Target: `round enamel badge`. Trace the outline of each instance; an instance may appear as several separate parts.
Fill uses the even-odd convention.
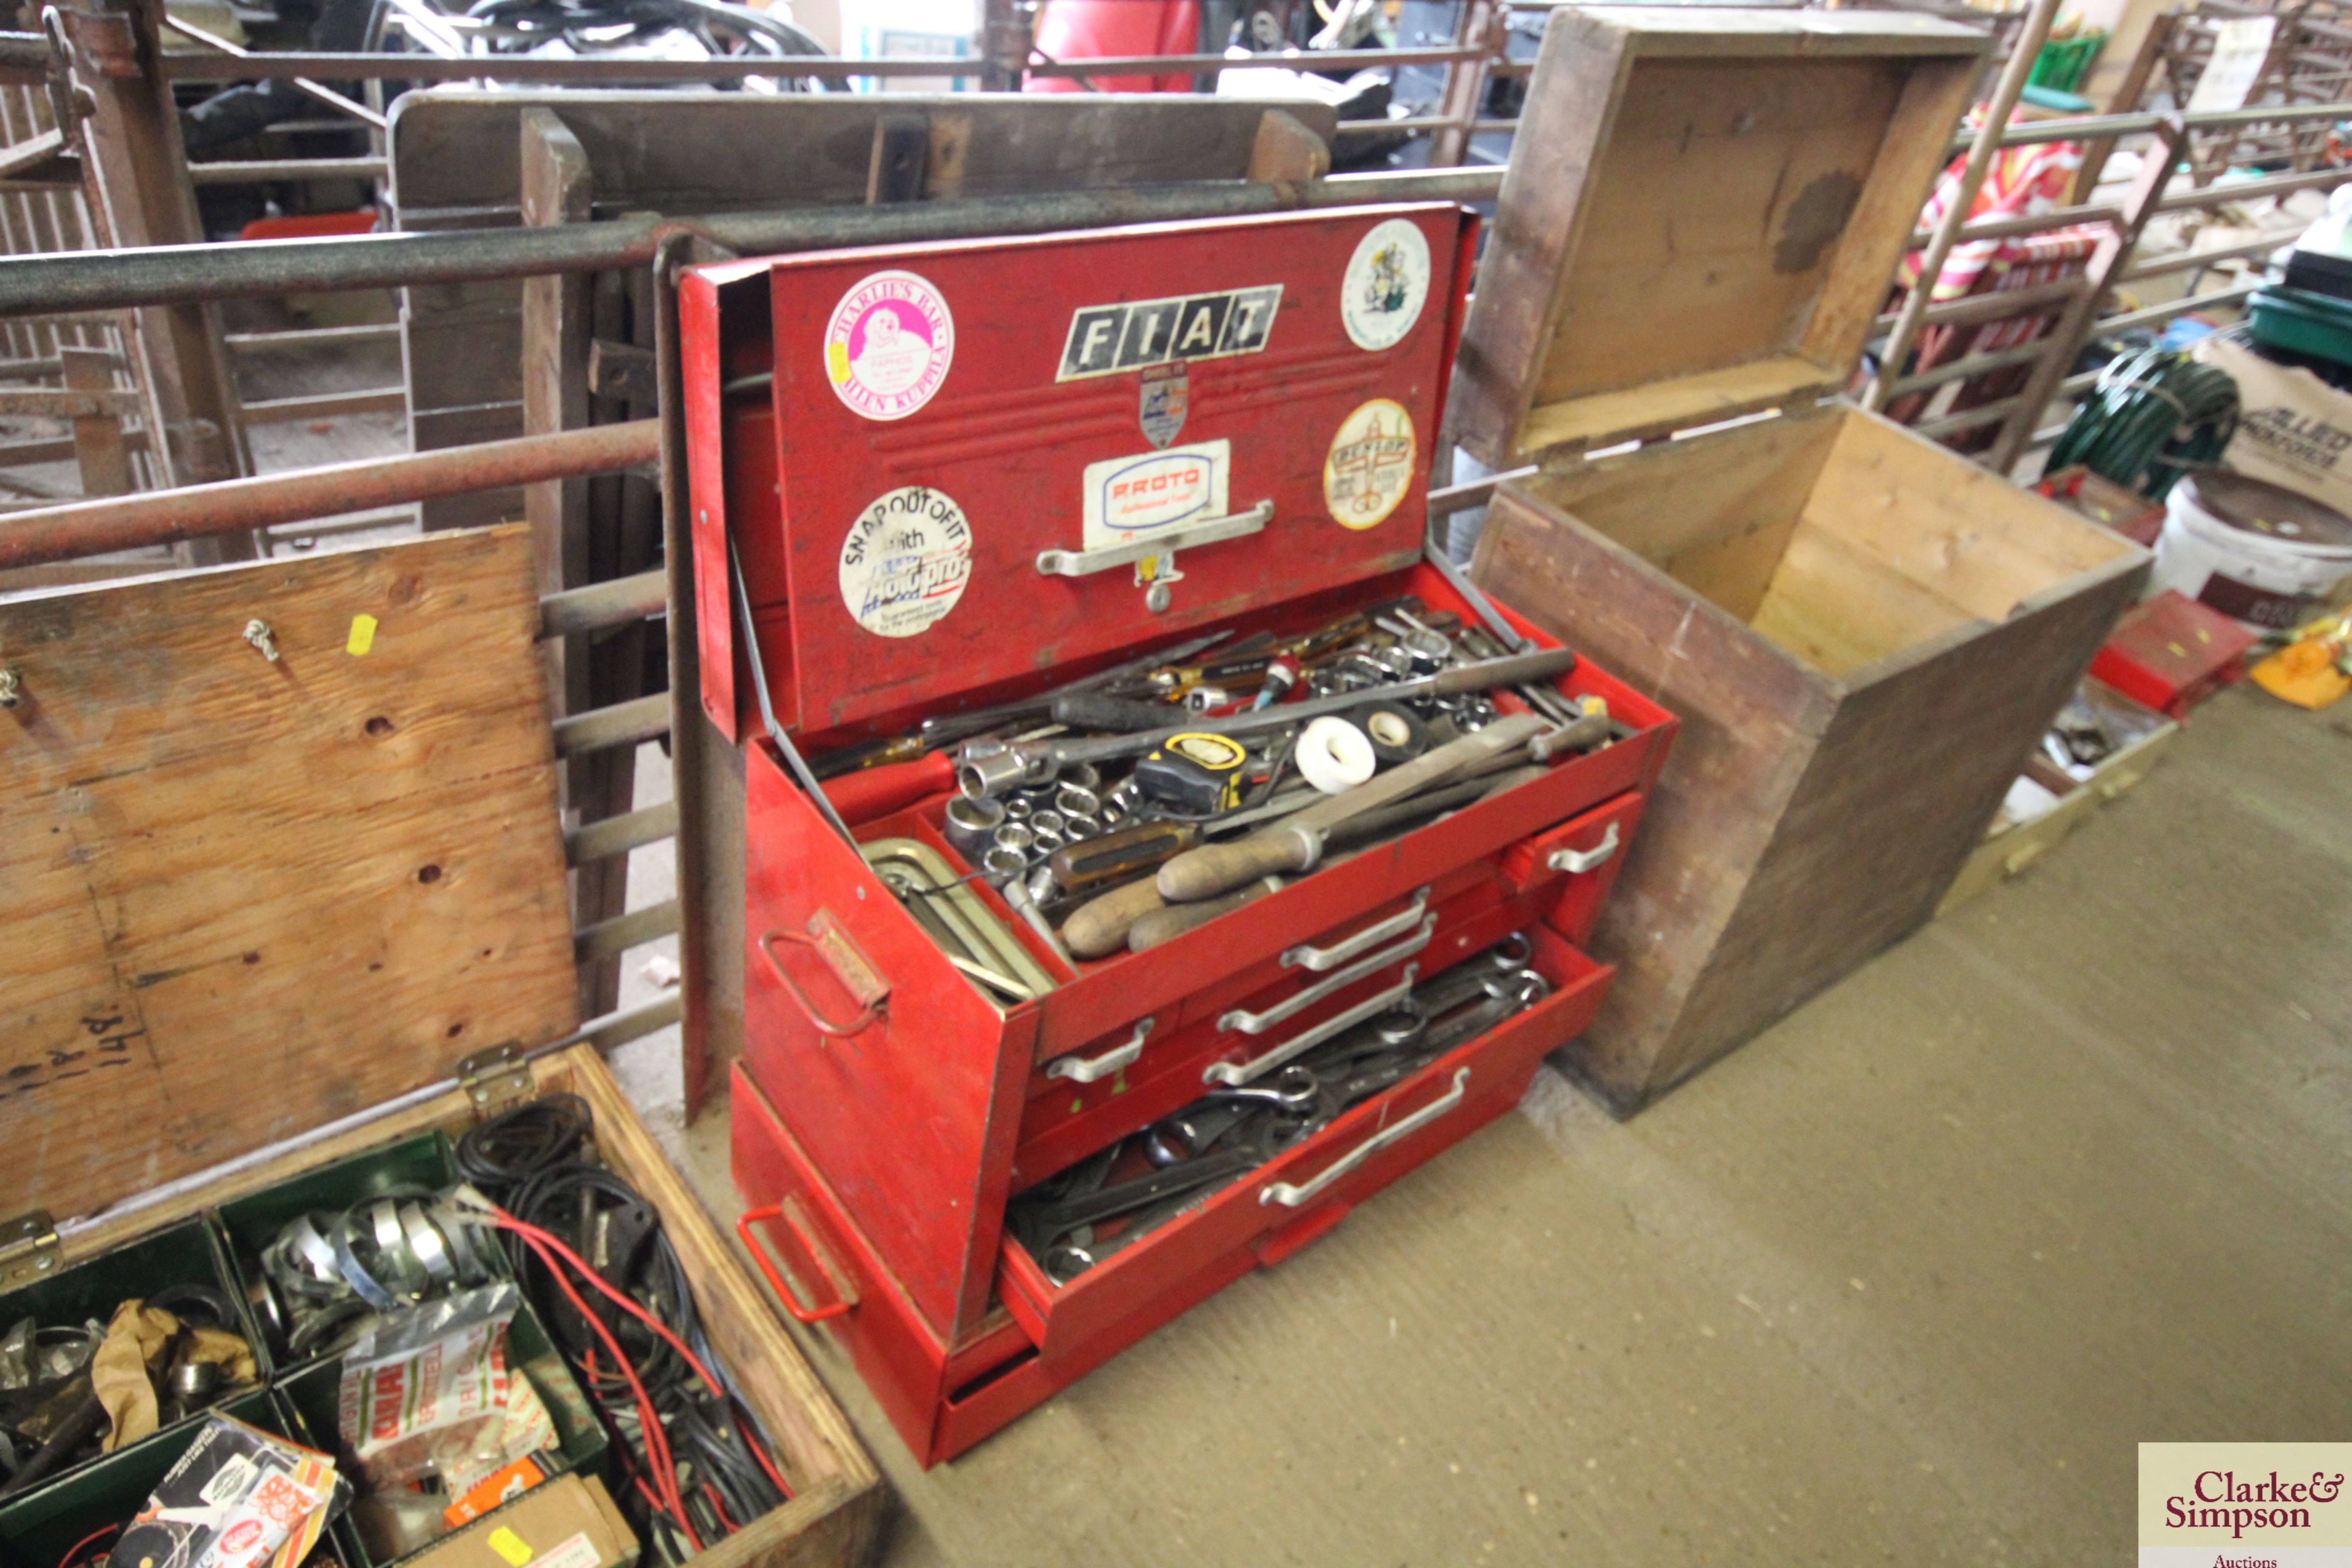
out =
[[[1401,342],[1416,323],[1427,297],[1432,270],[1428,242],[1418,226],[1407,219],[1387,219],[1374,226],[1359,243],[1345,272],[1341,301],[1342,318],[1349,337],[1359,347],[1370,351],[1387,350]]]
[[[943,493],[925,486],[907,486],[887,493],[871,502],[853,522],[841,550],[838,585],[845,606],[863,627],[884,637],[908,637],[923,633],[955,607],[970,578],[972,532],[960,506]]]
[[[1330,446],[1324,468],[1324,495],[1332,518],[1349,529],[1369,529],[1386,520],[1401,504],[1415,473],[1416,437],[1409,412],[1398,403],[1388,399],[1375,399],[1359,405],[1343,422]]]
[[[835,306],[825,329],[824,352],[828,380],[844,404],[865,417],[884,421],[901,419],[919,410],[937,392],[948,374],[954,353],[954,323],[944,298],[927,279],[908,271],[892,270],[871,274],[850,289]]]

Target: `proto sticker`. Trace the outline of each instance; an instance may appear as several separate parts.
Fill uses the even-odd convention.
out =
[[[1359,347],[1371,352],[1388,349],[1402,342],[1417,321],[1428,294],[1432,270],[1428,243],[1420,227],[1407,219],[1387,219],[1374,226],[1359,243],[1347,267],[1342,286],[1341,310],[1348,335]]]
[[[1087,464],[1083,475],[1082,515],[1084,548],[1092,549],[1124,543],[1174,531],[1181,525],[1227,514],[1231,461],[1231,440],[1219,440]]]
[[[1139,422],[1144,438],[1155,448],[1167,447],[1181,431],[1189,411],[1189,375],[1184,364],[1150,368],[1140,373]]]
[[[917,412],[939,391],[950,370],[955,347],[955,326],[944,297],[928,280],[909,271],[887,270],[867,276],[841,298],[826,324],[824,352],[828,380],[844,404],[866,418],[883,421],[899,420]]]
[[[1392,399],[1375,399],[1359,405],[1342,423],[1330,446],[1324,468],[1324,495],[1332,518],[1351,529],[1367,529],[1381,523],[1396,510],[1410,487],[1415,471],[1416,439],[1410,413]]]
[[[971,575],[971,532],[962,510],[944,493],[924,486],[908,486],[888,492],[870,503],[853,522],[843,545],[839,563],[839,589],[845,606],[863,627],[885,637],[907,637],[921,634],[956,607]]]

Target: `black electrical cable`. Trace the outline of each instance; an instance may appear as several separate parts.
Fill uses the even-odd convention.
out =
[[[457,1148],[458,1170],[521,1222],[565,1241],[585,1264],[645,1310],[719,1379],[724,1404],[714,1398],[689,1361],[663,1338],[593,1290],[574,1289],[620,1348],[663,1426],[684,1520],[670,1515],[646,1455],[640,1412],[628,1374],[612,1363],[605,1338],[583,1321],[541,1255],[518,1232],[504,1238],[518,1282],[598,1410],[628,1470],[619,1495],[652,1561],[681,1564],[691,1553],[688,1530],[708,1545],[789,1500],[772,1467],[771,1449],[707,1340],[689,1279],[656,1213],[629,1184],[593,1161],[591,1111],[577,1097],[557,1096],[518,1108],[465,1135]]]
[[[459,1174],[493,1200],[503,1204],[510,1194],[543,1170],[579,1159],[593,1121],[586,1102],[575,1094],[556,1094],[530,1100],[468,1131],[457,1142],[455,1158]]]

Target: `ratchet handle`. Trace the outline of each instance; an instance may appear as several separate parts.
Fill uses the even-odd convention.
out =
[[[1140,918],[1165,906],[1153,880],[1147,879],[1115,889],[1091,900],[1075,911],[1062,928],[1061,938],[1073,955],[1081,959],[1102,958],[1129,946],[1130,928]]]
[[[1122,734],[1165,729],[1172,721],[1183,717],[1181,710],[1165,704],[1128,700],[1093,693],[1073,693],[1055,698],[1050,710],[1055,722],[1077,730],[1102,730]]]
[[[1260,878],[1310,869],[1320,854],[1321,838],[1311,830],[1286,825],[1234,842],[1205,846],[1183,852],[1161,867],[1153,884],[1160,896],[1171,902],[1190,902],[1209,899]]]
[[[1130,952],[1144,952],[1286,886],[1281,877],[1269,876],[1257,882],[1219,898],[1197,902],[1164,906],[1135,920],[1127,939]]]

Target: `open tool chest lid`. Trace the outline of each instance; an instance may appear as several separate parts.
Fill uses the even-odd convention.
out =
[[[0,664],[16,675],[16,700],[0,715],[0,899],[11,921],[0,973],[0,1135],[12,1159],[5,1208],[75,1216],[445,1080],[459,1057],[510,1040],[536,1047],[576,1026],[576,987],[529,531],[506,528],[0,600]]]
[[[1758,10],[1614,5],[1554,10],[1538,58],[1479,277],[1448,416],[1451,437],[1496,469],[1812,401],[1841,391],[1852,377],[1971,89],[1989,36],[1977,29],[1921,16],[1856,10]]]
[[[981,702],[1262,607],[1406,568],[1420,557],[1432,440],[1456,341],[1475,219],[1450,204],[1417,204],[819,255],[698,268],[682,289],[705,709],[730,737],[760,727],[728,564],[737,558],[777,720],[807,736],[900,726],[967,696]]]

